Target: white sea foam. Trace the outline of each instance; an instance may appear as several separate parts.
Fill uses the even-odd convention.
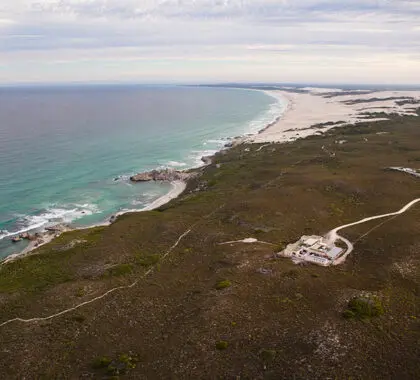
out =
[[[12,234],[7,230],[1,230],[0,233],[0,240],[1,240],[6,237],[11,236],[10,234]]]
[[[158,192],[146,192],[141,194],[142,195],[142,199],[135,199],[131,201],[131,205],[136,206],[144,206],[152,202],[162,195]]]
[[[188,165],[184,162],[172,161],[170,161],[166,163],[167,166],[172,167],[184,167]]]
[[[188,158],[193,161],[193,167],[199,167],[204,165],[204,162],[202,161],[202,157],[211,156],[212,156],[218,152],[218,150],[194,150],[189,154]]]
[[[251,136],[256,134],[271,124],[277,121],[285,112],[287,108],[289,103],[287,99],[271,91],[266,91],[265,94],[277,100],[276,102],[271,104],[268,110],[255,118],[248,123],[244,132],[244,136]]]
[[[256,134],[270,124],[275,122],[285,111],[288,105],[288,101],[283,97],[277,96],[268,92],[266,94],[277,100],[268,108],[268,110],[246,124],[245,124],[243,132],[244,135],[251,135]],[[231,138],[210,139],[203,143],[204,148],[208,144],[218,144],[220,149],[212,149],[194,150],[189,154],[188,159],[193,161],[193,167],[198,167],[204,165],[201,157],[211,156],[218,152]]]
[[[143,201],[141,200],[132,200],[131,203],[131,205],[136,206],[144,205],[145,203],[144,199]]]
[[[222,145],[226,143],[228,141],[225,139],[211,139],[207,140],[204,144],[205,145],[209,144],[207,143],[213,144],[217,144]]]
[[[87,215],[91,215],[99,211],[96,205],[90,204],[74,204],[68,206],[72,208],[56,207],[52,206],[45,209],[46,210],[38,215],[26,215],[20,216],[16,223],[20,228],[15,232],[3,231],[0,235],[0,240],[34,230],[39,230],[48,226],[60,223],[64,223],[68,224]]]
[[[122,175],[120,175],[114,178],[114,182],[129,181],[130,179],[130,175],[126,174]]]
[[[171,188],[169,192],[161,196],[149,203],[144,204],[143,202],[138,202],[145,207],[140,208],[128,209],[124,209],[117,213],[117,216],[132,212],[150,211],[155,209],[167,203],[178,196],[184,191],[186,187],[186,183],[181,181],[175,181],[171,183]]]

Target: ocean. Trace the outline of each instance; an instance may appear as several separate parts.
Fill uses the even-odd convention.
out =
[[[140,210],[169,191],[171,184],[157,183],[130,183],[129,176],[142,171],[163,167],[185,169],[200,165],[202,156],[213,154],[224,146],[229,138],[248,133],[255,133],[281,114],[286,104],[262,92],[256,91],[219,88],[166,86],[91,85],[87,86],[16,87],[0,87],[0,259],[25,248],[25,242],[12,244],[9,237],[24,231],[37,231],[57,223],[69,223],[76,227],[84,227],[102,223],[116,213],[131,210]]]

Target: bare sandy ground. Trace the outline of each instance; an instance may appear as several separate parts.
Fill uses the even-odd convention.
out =
[[[389,98],[412,98],[416,101],[420,101],[420,91],[380,91],[327,97],[338,93],[342,90],[333,90],[308,88],[306,93],[297,93],[286,91],[265,91],[271,96],[288,100],[287,110],[277,122],[257,135],[248,137],[246,141],[255,143],[292,141],[299,138],[326,131],[337,126],[363,122],[384,120],[384,117],[366,119],[366,112],[371,113],[384,112],[388,114],[397,113],[401,115],[416,115],[415,110],[420,104],[408,104],[398,105],[397,102],[405,99],[399,99],[383,100]],[[324,126],[318,129],[312,127],[317,124],[328,123],[326,122],[341,123],[336,125]],[[374,98],[379,100],[354,104],[346,103],[357,100],[368,100]]]

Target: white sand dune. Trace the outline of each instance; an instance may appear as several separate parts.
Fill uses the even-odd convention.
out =
[[[340,125],[356,124],[361,122],[387,120],[383,117],[366,119],[365,112],[373,113],[378,112],[384,112],[388,114],[397,113],[401,115],[417,115],[414,111],[420,104],[409,104],[397,105],[398,99],[382,100],[390,98],[412,98],[420,102],[420,91],[379,91],[368,93],[358,93],[345,95],[326,97],[338,92],[333,89],[328,90],[311,88],[308,93],[298,93],[286,91],[265,91],[271,96],[288,100],[287,110],[277,122],[257,135],[248,137],[245,141],[258,143],[271,142],[285,142],[322,132]],[[325,126],[321,129],[310,128],[317,124],[328,123],[326,122],[341,123],[335,125]],[[352,104],[347,103],[356,100],[368,100],[375,98],[379,99],[375,101]]]

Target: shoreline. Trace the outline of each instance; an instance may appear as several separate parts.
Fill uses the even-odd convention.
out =
[[[37,241],[30,241],[28,245],[24,249],[19,252],[8,255],[0,260],[0,265],[25,257],[33,253],[33,251],[49,243],[59,236],[63,233],[78,230],[83,230],[98,227],[103,227],[108,226],[114,222],[118,217],[128,213],[151,211],[162,206],[181,195],[187,187],[188,181],[174,181],[170,182],[172,188],[165,194],[153,201],[142,209],[132,209],[120,211],[115,214],[108,216],[105,221],[91,225],[80,227],[72,227],[71,224],[58,234],[53,235],[46,231],[39,232],[43,242],[37,244]],[[209,156],[202,156],[200,164],[179,171],[185,172],[191,170],[198,170],[211,164],[211,160],[214,155],[235,145],[237,145],[237,141],[241,141],[259,133],[276,124],[287,110],[287,105],[282,111],[281,115],[277,116],[261,129],[256,132],[245,132],[241,135],[236,137],[228,137],[225,144],[213,154]],[[277,104],[281,103],[286,98],[282,97],[274,96],[267,91],[261,90],[257,90],[277,100]],[[23,232],[33,231],[37,228],[32,229],[28,228],[24,231],[20,231],[13,233],[4,238],[10,238],[18,235]],[[248,91],[253,89],[237,89]],[[207,161],[202,159],[207,157]]]
[[[42,232],[41,231],[40,236],[43,240],[43,242],[38,244],[34,241],[29,242],[28,246],[20,252],[7,256],[0,261],[0,265],[14,261],[28,256],[34,253],[35,250],[53,241],[64,233],[74,231],[86,230],[98,227],[106,227],[112,224],[118,217],[128,213],[151,211],[160,207],[171,201],[171,200],[176,198],[183,193],[187,185],[187,182],[181,181],[174,181],[170,183],[173,188],[167,193],[154,201],[142,209],[136,209],[120,211],[116,214],[109,217],[107,221],[85,227],[65,227],[59,232],[52,233],[48,231]]]
[[[378,91],[348,95],[327,97],[338,92],[334,91],[319,91],[316,87],[304,93],[298,93],[286,90],[238,89],[260,91],[271,97],[276,99],[278,103],[287,102],[280,115],[256,132],[230,138],[230,143],[223,146],[216,153],[241,144],[281,143],[292,142],[298,139],[325,132],[333,128],[366,122],[375,122],[389,119],[381,118],[362,119],[357,113],[364,109],[357,103],[348,105],[342,102],[352,102],[362,99],[379,98],[383,97],[388,100],[369,101],[371,106],[375,103],[381,103],[371,108],[379,112],[383,112],[391,116],[394,109],[383,103],[389,104],[391,95],[399,98],[412,96],[420,102],[420,91]],[[7,256],[0,261],[0,265],[9,262],[25,257],[31,254],[38,248],[49,243],[63,233],[76,230],[82,230],[111,225],[119,216],[129,213],[151,211],[164,205],[181,195],[187,187],[188,181],[171,181],[172,189],[167,193],[141,209],[124,210],[110,216],[107,221],[89,226],[77,228],[67,228],[57,234],[53,234],[46,232],[41,232],[41,236],[44,241],[36,246],[36,242],[30,242],[28,246],[20,252]],[[181,171],[197,170],[211,164],[212,155],[200,165]],[[330,124],[321,128],[314,128],[314,125],[322,123]],[[399,106],[403,115],[408,107]],[[395,101],[392,106],[396,106]]]

